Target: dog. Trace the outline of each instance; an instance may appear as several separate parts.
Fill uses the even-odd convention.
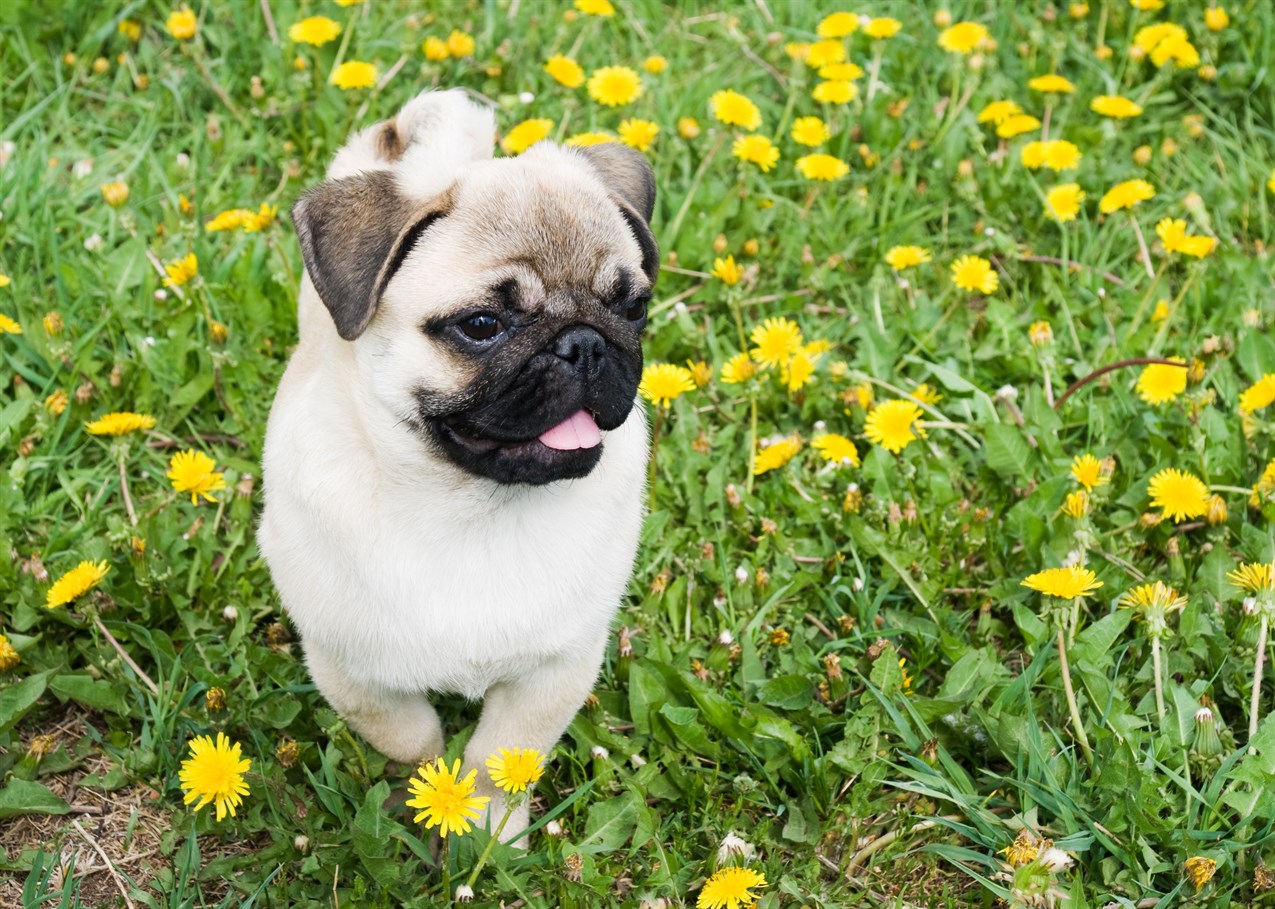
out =
[[[265,506],[257,537],[285,608],[299,632],[308,669],[321,694],[368,743],[393,760],[415,764],[444,753],[443,728],[428,695],[451,692],[484,703],[462,765],[479,769],[479,793],[491,796],[490,815],[499,818],[505,805],[481,768],[497,749],[533,748],[547,755],[590,692],[602,665],[611,625],[631,574],[642,523],[648,436],[645,414],[636,402],[642,367],[641,337],[660,259],[650,224],[655,198],[654,174],[643,155],[617,143],[574,149],[543,141],[517,157],[494,159],[495,117],[458,90],[421,93],[392,118],[354,135],[335,157],[324,182],[304,194],[291,210],[306,270],[298,301],[299,341],[276,393],[267,427],[263,464]],[[515,839],[529,821],[525,799],[505,828],[505,840]]]

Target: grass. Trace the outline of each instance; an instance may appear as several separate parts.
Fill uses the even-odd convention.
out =
[[[349,131],[388,116],[423,87],[463,85],[497,102],[502,130],[530,117],[553,118],[556,139],[642,116],[662,127],[649,153],[660,189],[654,224],[666,262],[647,335],[648,362],[706,361],[715,377],[661,413],[654,500],[622,623],[591,701],[568,729],[536,791],[537,829],[526,852],[497,847],[477,883],[475,906],[691,906],[730,830],[755,847],[748,864],[768,878],[758,906],[959,906],[1069,899],[1071,905],[1265,905],[1275,834],[1270,672],[1258,690],[1257,734],[1247,731],[1261,612],[1226,577],[1239,563],[1272,561],[1271,409],[1240,420],[1239,393],[1275,368],[1272,291],[1275,32],[1260,0],[1229,4],[1230,26],[1208,31],[1195,4],[1144,13],[1100,0],[1080,19],[1023,5],[952,0],[951,15],[986,23],[996,44],[973,59],[938,51],[935,3],[873,3],[904,28],[875,47],[861,33],[845,39],[852,60],[879,73],[847,107],[812,102],[815,73],[785,53],[834,8],[802,3],[675,4],[622,0],[615,18],[571,17],[562,2],[337,5],[247,0],[200,5],[197,37],[174,41],[159,3],[0,7],[0,211],[0,310],[25,330],[0,336],[0,398],[1,629],[22,657],[0,687],[0,903],[45,906],[432,906],[444,903],[436,845],[398,804],[404,774],[352,735],[311,686],[253,538],[264,418],[293,341],[300,255],[286,219],[258,233],[204,231],[220,210],[288,204],[316,180]],[[245,747],[251,792],[233,820],[185,809],[177,776],[190,739],[221,729]],[[781,315],[828,344],[808,385],[790,392],[772,370],[741,386],[717,375],[756,324]],[[612,111],[554,83],[542,68],[550,53],[573,55],[587,69],[667,57],[638,101]],[[1077,171],[1026,170],[1019,150],[1039,133],[1002,141],[975,117],[989,101],[1012,98],[1085,153]],[[730,157],[732,130],[709,116],[709,95],[727,87],[755,99],[782,159],[769,174]],[[1149,628],[1115,602],[1141,580],[1164,580],[1189,598],[1162,641],[1164,713],[1157,709]],[[926,434],[893,455],[865,438],[866,406],[909,395],[923,382],[942,396],[925,407]],[[1147,482],[1165,467],[1193,472],[1223,497],[1226,519],[1161,520]],[[1134,391],[1141,367],[1115,368],[1053,407],[1068,387],[1106,365],[1151,355],[1201,361],[1184,392],[1153,406]],[[1138,28],[1174,16],[1214,73],[1134,60],[1127,51]],[[815,184],[796,173],[792,118],[823,115],[834,131],[824,150],[851,165],[843,180]],[[226,479],[217,502],[194,506],[165,479],[170,455],[188,447],[209,453]],[[1104,583],[1073,612],[1020,586],[1029,573],[1080,562]],[[1115,459],[1081,520],[1062,514],[1074,456]],[[1128,213],[1100,217],[1096,202],[1111,185],[1136,176],[1157,190],[1133,212],[1151,250],[1145,264]],[[43,607],[50,582],[85,559],[111,568],[93,593],[57,610]],[[1004,867],[1002,852],[1025,829],[1068,853],[1071,868]],[[1165,253],[1153,227],[1166,216],[1220,242],[1202,261]],[[966,253],[991,260],[1001,286],[986,297],[955,288],[947,266]],[[83,424],[111,410],[155,415],[154,430],[104,442]],[[324,83],[337,58],[376,61],[386,82],[346,93]],[[289,24],[320,13],[343,24],[339,40],[317,50],[288,43]],[[1088,194],[1078,220],[1060,226],[1042,215],[1045,192],[1073,180]],[[786,466],[751,477],[752,442],[797,435],[803,447]],[[430,64],[419,46],[459,28],[476,38],[474,57]],[[854,439],[862,466],[827,463],[808,444],[826,430]],[[1141,117],[1110,122],[1087,109],[1093,95],[1120,93],[1145,105]],[[1079,746],[1055,645],[1059,620],[1090,757]],[[895,244],[926,246],[934,261],[896,275],[882,260]],[[157,265],[196,253],[199,277],[165,293]],[[466,876],[488,839],[478,831],[450,849],[454,882]],[[442,701],[457,756],[477,714],[471,704]],[[1078,90],[1050,101],[1025,83],[1046,72],[1064,73]],[[709,276],[716,258],[731,253],[747,272],[733,288]],[[1217,863],[1197,892],[1185,865],[1194,856]],[[124,205],[108,206],[99,187],[120,179],[130,188]],[[1029,325],[1049,321],[1053,343],[1033,347]],[[1214,711],[1216,741],[1196,716],[1203,702]],[[697,118],[700,136],[679,137],[680,117]],[[117,29],[126,18],[143,26],[136,43]]]

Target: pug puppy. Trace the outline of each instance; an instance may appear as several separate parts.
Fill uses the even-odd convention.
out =
[[[500,748],[533,748],[547,754],[588,695],[600,670],[611,623],[629,579],[640,532],[648,441],[644,412],[634,405],[643,362],[640,342],[659,262],[650,224],[655,194],[652,170],[642,155],[618,144],[575,149],[542,142],[518,157],[493,159],[494,116],[454,90],[421,94],[393,118],[354,135],[336,156],[323,183],[304,194],[292,211],[306,269],[299,299],[299,339],[269,416],[264,455],[265,506],[258,539],[287,612],[299,630],[310,674],[323,695],[356,731],[388,758],[414,764],[444,753],[444,736],[429,694],[454,693],[485,702],[464,756],[498,818],[505,808],[482,766]],[[529,822],[525,802],[505,830],[512,840]]]

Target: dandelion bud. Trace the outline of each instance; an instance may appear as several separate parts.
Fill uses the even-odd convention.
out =
[[[851,581],[852,590],[855,592],[862,592],[865,585],[864,579],[860,577],[856,577]]]
[[[755,580],[756,586],[760,589],[764,589],[768,587],[770,583],[770,576],[767,570],[759,565],[755,571]]]
[[[243,498],[248,498],[252,495],[255,483],[253,475],[249,474],[244,474],[236,485],[236,494]]]
[[[746,567],[740,565],[735,571],[735,579],[740,585],[748,583],[750,575]]]
[[[226,707],[226,692],[221,687],[212,687],[207,690],[205,696],[207,712],[216,713],[223,711]]]
[[[825,669],[826,676],[829,681],[837,681],[843,679],[843,671],[841,667],[841,660],[838,654],[831,653],[824,656],[822,661]]]
[[[716,862],[718,866],[724,866],[730,864],[747,864],[752,858],[755,852],[755,847],[731,831],[723,838],[716,853]]]
[[[1222,753],[1223,747],[1217,731],[1214,713],[1209,707],[1205,706],[1198,709],[1194,716],[1194,736],[1192,750],[1195,754],[1206,757],[1212,757]]]
[[[1259,865],[1254,870],[1254,879],[1253,886],[1255,891],[1260,892],[1264,892],[1275,888],[1275,872],[1263,865]]]
[[[1218,525],[1226,522],[1228,516],[1226,503],[1222,496],[1214,493],[1208,500],[1208,504],[1206,514],[1206,519],[1210,525]]]
[[[724,629],[718,634],[717,642],[723,646],[729,646],[733,644],[735,640],[731,631]]]
[[[153,294],[153,299],[157,302],[163,302],[167,300],[168,296],[167,290],[163,288],[157,288]]]
[[[922,747],[921,754],[922,759],[928,764],[932,766],[936,766],[938,762],[938,738],[932,737],[925,742]]]
[[[714,238],[712,246],[715,253],[719,255],[724,252],[728,247],[728,241],[725,235],[720,233]]]
[[[1153,152],[1152,148],[1146,144],[1136,147],[1133,153],[1133,160],[1137,165],[1144,166],[1150,162],[1152,158]]]
[[[1242,313],[1242,319],[1243,323],[1246,327],[1253,328],[1259,327],[1261,323],[1261,315],[1259,310],[1255,308],[1249,308]]]
[[[769,635],[769,640],[772,645],[778,647],[786,646],[791,642],[790,634],[785,628],[774,628]]]
[[[847,489],[842,505],[844,511],[858,514],[862,506],[863,496],[857,484],[852,483]]]
[[[600,745],[592,747],[591,752],[592,756],[597,759],[604,760],[609,759],[609,750]]]
[[[544,829],[547,836],[560,837],[564,835],[565,831],[561,823],[556,820],[552,820],[547,822]]]
[[[129,197],[129,188],[127,184],[121,181],[116,181],[105,184],[101,186],[101,191],[107,204],[113,207],[119,207],[126,203]]]
[[[1081,19],[1088,15],[1090,8],[1088,3],[1079,2],[1070,4],[1069,10],[1069,14],[1072,18]]]
[[[1202,80],[1209,81],[1216,79],[1217,75],[1217,71],[1216,67],[1210,64],[1204,64],[1198,68],[1197,72]]]
[[[222,614],[223,620],[229,623],[234,623],[238,617],[238,609],[233,605],[228,605],[223,608]]]
[[[742,505],[742,500],[738,491],[734,484],[727,484],[725,491],[726,497],[728,502],[732,508],[738,508]]]
[[[578,853],[571,853],[565,857],[564,862],[566,870],[565,875],[568,880],[577,883],[582,880],[583,868],[583,861],[582,856]]]
[[[456,890],[454,898],[456,902],[461,902],[465,903],[472,902],[474,898],[474,891],[469,885],[461,885]]]
[[[936,28],[946,28],[950,26],[952,22],[952,13],[946,9],[939,9],[933,15],[933,22]]]
[[[309,850],[310,843],[308,837],[303,834],[294,837],[294,848],[298,851],[304,853]]]
[[[1033,323],[1029,328],[1029,340],[1032,345],[1039,348],[1052,344],[1054,339],[1051,325],[1048,321],[1042,320]]]
[[[210,339],[216,344],[223,344],[227,340],[228,334],[228,328],[225,324],[215,320],[209,322],[209,331]]]
[[[1193,884],[1198,892],[1211,880],[1216,871],[1217,864],[1216,860],[1200,856],[1194,856],[1187,859],[1184,866],[1186,874]]]
[[[34,737],[31,741],[26,754],[38,762],[46,756],[56,750],[57,744],[57,737],[53,734],[42,734]]]
[[[694,118],[688,117],[683,117],[678,120],[677,125],[678,133],[683,139],[692,140],[698,137],[701,133],[701,128],[698,122]]]
[[[297,741],[289,737],[284,737],[279,743],[275,750],[275,758],[282,767],[286,768],[290,768],[295,765],[299,757],[300,751],[300,747]]]

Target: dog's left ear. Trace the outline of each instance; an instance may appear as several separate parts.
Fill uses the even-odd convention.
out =
[[[391,172],[377,171],[325,182],[305,193],[291,211],[300,242],[304,263],[320,298],[330,312],[340,337],[351,341],[359,337],[371,322],[386,286],[424,230],[451,209],[451,192],[446,192],[425,204],[407,197],[398,189]]]
[[[604,143],[576,149],[587,160],[616,201],[642,251],[642,269],[653,285],[659,273],[659,256],[657,244],[649,225],[653,212],[656,195],[656,189],[653,169],[645,157],[635,150],[619,143]]]

